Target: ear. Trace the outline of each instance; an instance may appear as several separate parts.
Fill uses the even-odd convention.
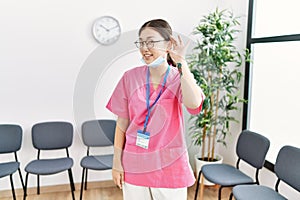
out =
[[[171,40],[169,41],[168,42],[167,47],[166,51],[167,51],[168,54],[169,52],[172,48],[172,44]]]

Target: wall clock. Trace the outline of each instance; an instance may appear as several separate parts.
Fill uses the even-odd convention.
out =
[[[119,38],[121,34],[121,28],[119,23],[118,20],[111,16],[103,16],[101,17],[96,19],[94,22],[92,31],[95,38],[100,44],[105,45],[110,45],[116,42]]]

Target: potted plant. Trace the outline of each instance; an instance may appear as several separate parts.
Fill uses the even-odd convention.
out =
[[[191,122],[190,132],[192,139],[195,145],[201,146],[201,156],[197,159],[208,161],[217,160],[215,150],[216,144],[221,143],[226,146],[226,136],[230,134],[230,126],[231,122],[239,122],[234,116],[234,112],[238,109],[238,104],[246,101],[240,97],[239,90],[242,73],[240,67],[244,61],[249,62],[249,52],[246,48],[242,56],[235,44],[235,40],[239,31],[236,27],[240,25],[238,20],[239,18],[234,16],[230,11],[226,10],[220,11],[217,9],[203,18],[195,29],[193,33],[197,38],[197,43],[193,51],[188,57],[189,66],[198,84],[202,89],[206,97],[205,97],[202,110],[200,114],[191,116],[189,121]]]

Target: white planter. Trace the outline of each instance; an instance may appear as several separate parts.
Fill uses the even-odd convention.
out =
[[[196,154],[194,158],[196,167],[196,175],[198,180],[198,178],[199,172],[202,166],[206,164],[221,164],[223,161],[223,157],[221,155],[217,154],[215,154],[215,159],[216,157],[217,161],[212,161],[208,162],[208,161],[199,160],[198,158],[201,158],[201,155],[200,154]],[[215,184],[208,181],[209,180],[204,179],[204,185],[215,185]]]

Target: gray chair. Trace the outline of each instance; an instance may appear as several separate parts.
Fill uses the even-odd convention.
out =
[[[7,177],[5,176],[10,176],[11,189],[12,191],[13,199],[15,200],[16,198],[14,187],[13,178],[13,174],[17,171],[18,171],[23,189],[24,189],[24,184],[22,176],[20,169],[20,162],[18,161],[17,152],[18,151],[20,150],[22,142],[22,138],[23,132],[21,126],[12,124],[2,124],[4,125],[0,125],[0,154],[4,154],[13,153],[14,155],[14,161],[5,162],[1,162],[0,165],[0,178]]]
[[[300,191],[300,172],[299,174],[300,166],[300,149],[292,146],[285,146],[281,148],[278,154],[274,168],[274,171],[278,179],[275,186],[275,190],[263,185],[243,185],[235,186],[232,193],[236,200],[254,200],[252,199],[259,200],[284,200],[288,199],[278,193],[278,187],[280,182],[282,181],[286,183],[293,188],[298,191]]]
[[[33,160],[27,164],[25,168],[26,174],[24,194],[24,200],[26,199],[27,193],[27,189],[28,175],[31,174],[37,175],[37,194],[40,194],[40,179],[39,179],[41,175],[50,175],[59,173],[64,171],[68,171],[72,196],[73,200],[75,199],[74,194],[75,189],[71,167],[73,166],[73,159],[69,157],[69,153],[68,148],[72,145],[73,139],[73,125],[68,122],[44,122],[33,125],[32,130],[32,141],[34,148],[38,149],[37,155],[37,159]],[[52,150],[63,150],[66,149],[66,157],[62,157],[45,159],[41,159],[40,156],[41,151]]]
[[[237,142],[236,151],[238,158],[236,165],[236,167],[226,164],[209,164],[202,166],[198,176],[196,190],[194,199],[196,200],[199,186],[199,182],[201,174],[202,173],[207,180],[213,183],[220,185],[218,193],[218,199],[221,200],[221,195],[223,187],[232,187],[236,185],[243,184],[259,184],[259,178],[258,180],[259,171],[264,165],[266,153],[267,153],[269,148],[270,142],[267,138],[257,133],[247,130],[243,130],[240,135]],[[256,169],[255,181],[249,176],[243,172],[239,169],[239,165],[241,160],[248,164]]]
[[[83,186],[86,191],[87,185],[88,169],[95,170],[105,170],[112,169],[113,158],[113,154],[105,155],[91,155],[90,151],[92,147],[97,147],[112,146],[114,142],[114,137],[115,133],[116,121],[114,120],[103,119],[99,120],[93,120],[87,121],[82,124],[82,138],[83,142],[87,147],[87,155],[81,159],[81,167],[83,168],[82,173],[82,178],[80,196],[80,200],[82,199],[83,193]]]

